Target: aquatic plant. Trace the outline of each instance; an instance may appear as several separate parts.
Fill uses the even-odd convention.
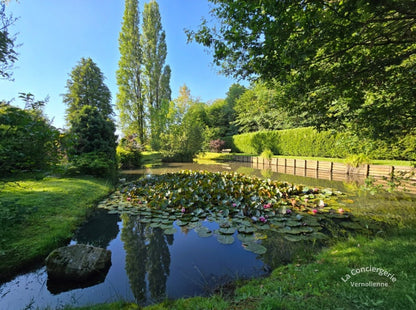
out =
[[[285,182],[266,180],[230,172],[184,171],[180,172],[145,176],[136,181],[126,184],[106,201],[99,205],[114,212],[140,215],[139,220],[152,226],[162,228],[166,234],[173,234],[177,229],[172,229],[174,223],[182,229],[193,229],[201,238],[216,235],[218,241],[225,244],[232,244],[235,240],[233,236],[237,232],[238,239],[242,241],[245,249],[260,254],[264,253],[265,248],[259,244],[263,231],[270,231],[283,234],[286,240],[292,241],[326,239],[327,235],[321,232],[327,220],[350,222],[354,224],[339,226],[343,229],[366,229],[353,219],[345,204],[338,200],[342,193],[328,189],[310,188]],[[212,231],[202,224],[204,220],[218,223],[219,229]]]

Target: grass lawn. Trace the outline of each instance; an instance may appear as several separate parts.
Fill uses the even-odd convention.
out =
[[[41,180],[31,179],[12,179],[0,181],[0,279],[5,279],[17,271],[41,260],[52,250],[68,241],[72,236],[73,232],[80,223],[85,220],[95,203],[110,192],[112,188],[111,184],[107,181],[90,177],[66,178],[47,177]]]
[[[161,159],[162,157],[160,152],[146,151],[141,153],[142,155],[142,165],[145,167],[149,167],[156,166],[161,164]]]

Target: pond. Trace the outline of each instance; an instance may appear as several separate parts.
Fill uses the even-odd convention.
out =
[[[81,243],[107,248],[112,252],[112,264],[103,282],[99,283],[85,283],[83,288],[49,282],[45,267],[40,268],[19,276],[11,281],[0,286],[0,309],[32,309],[50,307],[55,308],[70,305],[78,306],[122,300],[139,302],[142,306],[168,298],[172,299],[200,295],[206,295],[226,287],[232,280],[266,276],[273,268],[296,260],[300,261],[309,258],[327,244],[325,238],[315,238],[311,240],[305,238],[290,241],[297,236],[295,231],[318,233],[313,230],[319,225],[315,225],[314,218],[284,213],[286,228],[292,228],[288,234],[280,234],[268,229],[261,229],[262,225],[243,226],[247,229],[255,229],[255,234],[245,234],[241,228],[235,229],[230,225],[224,226],[218,217],[205,215],[185,223],[170,215],[163,216],[153,223],[148,213],[111,211],[100,209],[75,233],[71,244]],[[337,181],[323,180],[290,175],[284,175],[265,170],[252,169],[248,164],[231,163],[219,165],[170,164],[155,168],[124,172],[127,179],[136,179],[143,175],[156,175],[183,170],[235,171],[247,175],[273,179],[286,180],[293,183],[347,191],[350,185]],[[332,228],[343,214],[333,214],[329,225],[320,225],[318,234],[338,237],[346,234],[358,225],[357,221],[349,219],[340,230]],[[367,228],[367,233],[374,233],[379,227]],[[353,202],[349,197],[343,197],[347,204]],[[237,218],[239,226],[247,220]],[[279,217],[275,223],[279,224]]]

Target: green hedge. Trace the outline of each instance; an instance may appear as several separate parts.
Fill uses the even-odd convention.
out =
[[[276,155],[344,158],[353,154],[364,154],[372,159],[385,159],[416,160],[416,133],[405,136],[401,138],[390,141],[365,139],[360,138],[355,134],[350,132],[336,133],[337,132],[323,131],[319,132],[311,127],[273,131],[262,131],[242,134],[223,138],[226,142],[226,148],[231,148],[233,152],[259,155],[266,149],[270,149]]]

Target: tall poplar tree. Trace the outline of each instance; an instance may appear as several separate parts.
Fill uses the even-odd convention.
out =
[[[164,126],[163,125],[165,107],[162,107],[164,99],[170,101],[170,89],[169,85],[170,75],[170,67],[164,67],[167,53],[166,36],[162,26],[158,3],[154,0],[144,5],[141,45],[143,53],[144,87],[144,92],[148,110],[150,122],[151,144],[154,149],[159,149],[160,146],[159,141],[160,134]]]
[[[126,0],[124,13],[122,27],[119,37],[119,49],[121,56],[119,62],[119,68],[116,74],[118,87],[117,102],[116,104],[118,109],[123,133],[127,135],[131,133],[137,133],[141,144],[145,142],[145,106],[142,91],[142,50],[140,44],[140,31],[139,26],[140,22],[138,4],[138,0]]]

